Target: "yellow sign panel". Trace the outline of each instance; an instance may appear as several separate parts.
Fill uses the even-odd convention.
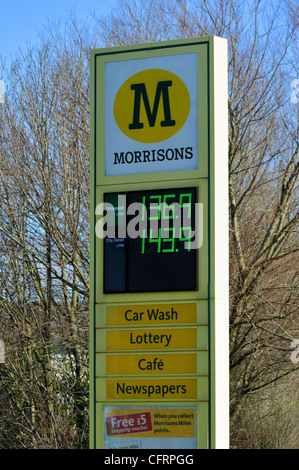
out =
[[[197,328],[175,328],[173,329],[131,330],[112,330],[106,332],[106,350],[125,350],[148,349],[188,349],[197,347]]]
[[[146,324],[162,324],[169,323],[173,324],[178,323],[196,323],[196,303],[183,303],[179,304],[157,304],[135,305],[106,306],[106,326],[122,325],[126,325],[130,326]]]
[[[135,400],[162,399],[197,399],[197,379],[146,379],[141,380],[106,380],[106,395],[107,399],[131,399]]]
[[[196,408],[181,408],[179,409],[170,407],[166,408],[138,408],[134,409],[130,408],[108,408],[107,406],[105,417],[106,432],[108,437],[131,437],[150,438],[154,437],[167,438],[191,438],[196,436]]]
[[[197,374],[197,354],[193,353],[183,354],[171,354],[163,354],[113,355],[106,355],[106,373],[109,375],[144,374]]]

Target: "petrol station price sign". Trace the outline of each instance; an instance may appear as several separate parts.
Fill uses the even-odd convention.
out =
[[[121,199],[125,207],[140,206],[140,216],[138,220],[139,228],[133,233],[136,237],[114,238],[106,237],[104,247],[104,264],[105,268],[104,283],[104,293],[123,292],[142,292],[192,290],[197,290],[197,250],[192,248],[195,236],[195,220],[196,188],[176,188],[160,190],[136,191],[121,194],[109,193],[104,194],[105,202],[112,204]],[[115,208],[116,226],[119,227],[120,209],[118,204]],[[129,229],[135,218],[135,214],[128,217],[127,222]],[[183,275],[177,276],[178,269]]]
[[[226,40],[214,37],[205,37],[95,50],[91,52],[91,264],[90,317],[90,444],[91,448],[146,449],[199,449],[228,447],[228,246],[227,209],[227,61]]]

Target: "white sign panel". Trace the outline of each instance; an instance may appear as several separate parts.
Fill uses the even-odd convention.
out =
[[[120,175],[169,171],[198,169],[198,125],[197,54],[191,53],[161,57],[157,57],[135,60],[109,62],[105,64],[105,175]]]

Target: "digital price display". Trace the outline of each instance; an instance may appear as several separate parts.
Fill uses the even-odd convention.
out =
[[[104,293],[110,293],[198,290],[197,276],[197,261],[198,251],[195,245],[195,204],[197,200],[197,188],[177,188],[159,190],[137,191],[122,193],[105,193],[104,198],[105,203],[109,203],[113,208],[116,233],[114,237],[107,236],[104,240]],[[119,237],[119,228],[124,229],[125,224],[126,237]]]

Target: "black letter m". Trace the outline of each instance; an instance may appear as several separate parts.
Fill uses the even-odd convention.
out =
[[[160,81],[157,85],[153,108],[151,111],[147,91],[144,83],[136,84],[131,85],[131,89],[135,91],[134,103],[133,118],[133,122],[129,126],[129,130],[137,129],[141,129],[145,126],[140,120],[140,114],[141,96],[143,99],[144,105],[150,128],[155,126],[155,124],[158,110],[161,94],[163,99],[164,116],[164,120],[160,123],[162,128],[163,127],[175,126],[175,120],[171,119],[168,87],[172,85],[172,81]]]

